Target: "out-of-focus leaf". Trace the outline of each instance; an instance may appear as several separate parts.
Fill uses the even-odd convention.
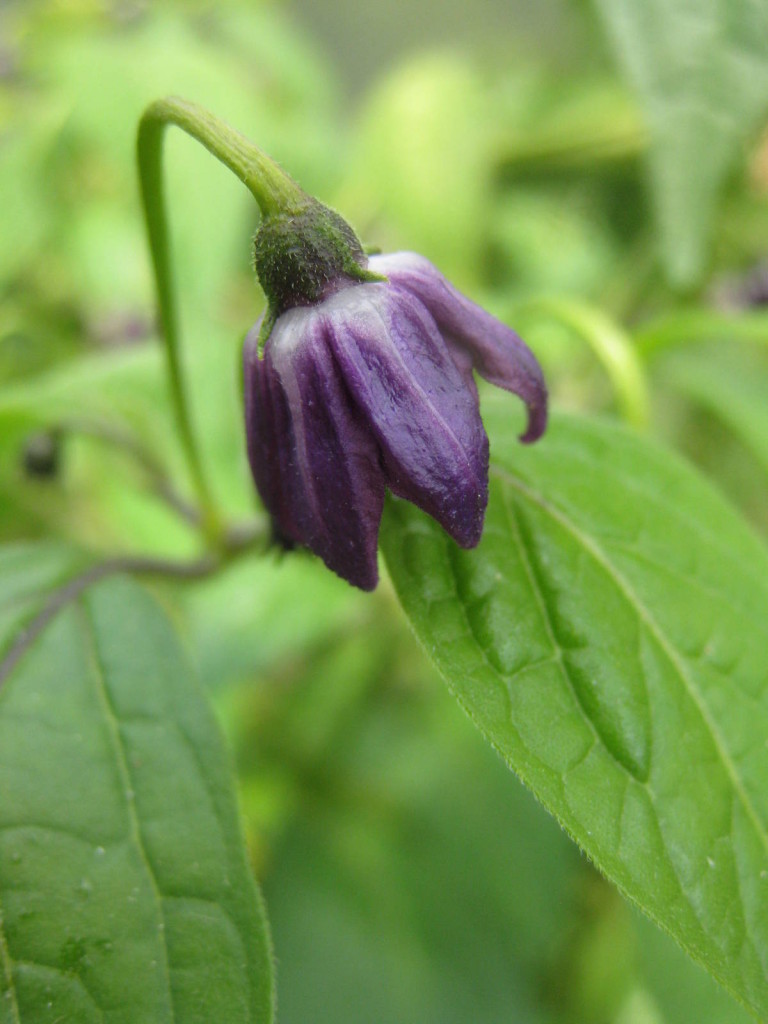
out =
[[[369,225],[383,228],[367,241],[389,248],[406,247],[415,249],[435,259],[447,275],[464,287],[476,279],[480,264],[484,228],[488,220],[489,168],[486,157],[490,124],[487,100],[480,77],[470,65],[447,56],[432,55],[412,61],[378,86],[364,108],[362,121],[350,159],[349,187],[343,192],[339,203],[364,234]]]
[[[260,552],[253,558],[244,559],[213,578],[199,583],[180,597],[189,635],[203,683],[213,689],[251,677],[282,658],[298,658],[310,645],[332,640],[354,629],[367,613],[366,598],[327,570],[318,560],[303,552],[283,554],[275,550],[271,555]]]
[[[22,270],[43,239],[47,224],[52,215],[51,198],[44,187],[44,159],[61,127],[64,116],[59,99],[44,106],[38,98],[29,102],[17,100],[0,113],[0,145],[3,149],[0,164],[0,191],[4,198],[3,230],[0,234],[0,281],[4,281]]]
[[[37,614],[53,590],[61,585],[83,565],[83,558],[74,550],[61,545],[24,543],[0,547],[0,651],[5,650],[13,637],[23,630],[25,622]]]
[[[215,722],[163,612],[138,586],[126,580],[105,581],[66,604],[39,632],[33,627],[19,648],[19,616],[29,624],[45,593],[44,584],[61,573],[61,558],[27,549],[0,553],[0,606],[3,610],[0,709],[0,907],[0,988],[6,1019],[18,1024],[60,1020],[197,1024],[213,1020],[259,1024],[271,1021],[273,998],[269,940],[261,902],[244,856],[229,768]]]
[[[765,345],[737,341],[739,334],[719,342],[684,345],[670,351],[659,351],[651,367],[657,390],[657,423],[667,438],[721,488],[761,532],[768,530],[768,356]]]
[[[27,200],[45,220],[33,232],[35,247],[19,246],[32,297],[44,305],[61,302],[77,314],[83,345],[110,342],[114,326],[140,324],[146,336],[154,319],[149,262],[138,198],[135,161],[136,126],[145,104],[169,92],[188,96],[235,125],[302,178],[308,189],[329,189],[338,169],[331,76],[311,46],[298,40],[278,12],[224,3],[215,7],[180,4],[154,5],[135,11],[127,23],[116,9],[62,10],[58,4],[41,4],[17,14],[24,24],[19,36],[19,74],[12,86],[26,98],[20,109],[38,111],[26,93],[32,93],[44,113],[51,107],[58,116],[37,147],[21,147],[16,172],[29,160],[28,182],[37,189]],[[192,399],[192,418],[221,503],[237,515],[250,509],[253,499],[239,442],[242,432],[237,363],[237,345],[261,310],[262,297],[250,270],[251,237],[258,218],[256,205],[241,184],[198,145],[174,129],[168,132],[167,177],[175,273],[184,338],[182,360]],[[160,366],[155,412],[168,405]],[[165,444],[172,433],[164,418],[151,428]],[[24,117],[15,116],[11,127],[24,139]],[[92,409],[100,397],[90,393],[80,414]],[[120,517],[129,524],[134,510],[125,508]]]
[[[504,274],[505,297],[543,292],[588,295],[601,299],[606,279],[617,258],[616,249],[600,221],[595,205],[563,185],[549,190],[516,184],[499,201],[491,229],[496,260],[493,275]]]
[[[651,133],[650,165],[666,270],[674,283],[684,286],[696,283],[705,265],[715,212],[724,180],[738,162],[746,140],[756,130],[768,107],[768,6],[753,0],[688,0],[684,3],[661,0],[595,0],[627,75],[641,98]]]
[[[271,760],[261,770],[271,779],[279,769],[292,777],[293,820],[272,850],[263,880],[281,964],[280,1020],[287,1024],[364,1020],[385,1024],[416,1020],[429,1024],[464,1024],[469,1020],[492,1024],[551,1024],[549,992],[542,998],[557,931],[572,919],[574,880],[585,869],[569,842],[519,785],[510,785],[508,772],[421,667],[419,656],[381,621],[313,659],[294,688],[286,675],[276,676],[273,701],[283,701],[285,718],[272,718],[262,709],[269,696],[261,687],[260,739],[254,756],[262,758],[272,736]]]
[[[500,82],[496,90],[501,101],[493,154],[501,169],[512,175],[521,171],[550,173],[554,171],[586,169],[594,174],[595,167],[637,157],[646,144],[645,132],[634,100],[616,81],[604,78],[574,78],[564,90],[561,76],[546,76],[531,67],[506,69],[505,79]]]
[[[659,1011],[660,1024],[719,1024],[750,1024],[755,1019],[738,1005],[699,967],[686,958],[677,945],[646,919],[634,913],[633,922],[638,941],[638,969],[643,982]]]
[[[160,349],[147,347],[84,358],[0,392],[0,484],[14,491],[19,502],[27,507],[30,520],[44,523],[57,535],[100,550],[133,549],[169,554],[192,554],[196,541],[190,530],[146,492],[147,480],[122,452],[89,437],[83,440],[77,430],[63,442],[60,472],[52,481],[27,480],[22,470],[22,454],[29,435],[44,428],[83,422],[110,424],[133,434],[165,466],[181,492],[189,494],[171,415]],[[238,455],[230,451],[229,472]]]
[[[649,394],[645,370],[629,335],[618,323],[600,309],[579,301],[567,298],[542,298],[531,302],[523,309],[565,326],[589,347],[609,379],[616,397],[616,403],[626,421],[640,428],[646,428],[649,411]]]
[[[729,990],[758,1014],[768,1014],[768,803],[766,799],[768,712],[765,666],[768,613],[768,553],[737,514],[687,466],[667,452],[610,424],[558,418],[543,442],[528,450],[515,445],[508,400],[485,403],[492,455],[491,496],[483,540],[476,551],[460,551],[434,523],[404,502],[391,502],[383,527],[383,547],[399,596],[423,644],[474,721],[611,880],[670,933]]]
[[[751,309],[735,315],[731,313],[721,313],[709,308],[694,308],[673,311],[641,327],[633,333],[636,343],[643,357],[652,359],[664,351],[697,342],[718,341],[729,343],[735,341],[749,341],[762,344],[768,343],[768,313],[759,309]]]

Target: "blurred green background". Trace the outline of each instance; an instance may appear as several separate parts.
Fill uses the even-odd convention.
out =
[[[520,330],[542,359],[557,404],[627,419],[696,459],[761,531],[768,527],[768,356],[766,350],[768,145],[760,142],[765,110],[754,98],[768,65],[753,63],[725,154],[711,138],[711,187],[665,174],[678,139],[655,81],[650,93],[609,5],[570,0],[459,3],[245,2],[6,2],[0,11],[0,538],[71,544],[91,554],[131,551],[192,557],[198,535],[160,499],[143,450],[161,463],[183,494],[190,489],[168,405],[134,165],[135,130],[145,104],[170,92],[194,100],[233,124],[281,162],[305,188],[340,210],[370,245],[423,251],[463,289]],[[181,627],[232,742],[253,866],[264,887],[276,948],[281,1022],[337,1022],[727,1024],[747,1018],[701,971],[608,887],[475,732],[414,643],[386,583],[372,596],[358,595],[307,556],[249,556],[203,585],[157,588]],[[250,195],[196,144],[172,131],[167,144],[167,173],[185,360],[196,428],[219,502],[236,521],[257,508],[245,461],[238,379],[239,344],[264,302],[250,269],[250,241],[259,219]],[[30,473],[23,456],[30,436],[53,427],[58,439],[49,474]],[[692,130],[688,156],[706,184],[700,137]]]

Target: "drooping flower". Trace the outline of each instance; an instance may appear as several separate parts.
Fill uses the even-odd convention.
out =
[[[336,573],[364,591],[377,586],[377,541],[386,489],[414,503],[436,519],[460,546],[471,549],[480,541],[488,495],[488,441],[480,416],[478,394],[472,371],[521,397],[528,409],[528,426],[520,440],[533,443],[545,431],[548,395],[539,363],[516,333],[457,291],[426,258],[407,252],[375,256],[365,263],[360,249],[354,256],[364,273],[355,279],[342,271],[322,277],[311,301],[271,306],[266,325],[260,320],[246,338],[244,350],[245,411],[249,458],[255,482],[280,538],[310,548]]]

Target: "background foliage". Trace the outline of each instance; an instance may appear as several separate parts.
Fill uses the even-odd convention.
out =
[[[458,708],[403,620],[396,589],[421,640],[482,732],[612,879],[762,1019],[768,1019],[760,841],[765,832],[765,532],[768,527],[768,335],[766,257],[768,14],[764,3],[559,2],[486,6],[467,28],[467,6],[310,4],[41,2],[7,3],[0,16],[0,679],[0,1022],[135,1020],[139,998],[146,1021],[267,1021],[273,999],[270,942],[243,851],[264,891],[278,963],[279,1020],[670,1024],[746,1022],[749,1014],[603,879]],[[252,552],[197,580],[105,581],[74,596],[19,658],[19,637],[82,567],[117,553],[197,559],[199,534],[168,500],[166,473],[182,497],[190,490],[168,406],[133,164],[136,123],[146,103],[169,92],[189,97],[227,119],[279,160],[306,188],[342,211],[370,244],[423,251],[460,286],[521,331],[544,363],[555,406],[574,414],[531,451],[515,446],[516,402],[482,393],[499,475],[479,557],[458,555],[422,516],[398,504],[387,515],[384,549],[393,579],[371,596],[357,595],[307,556]],[[167,171],[188,380],[197,432],[220,504],[234,522],[255,514],[240,425],[238,344],[262,307],[248,261],[257,212],[242,186],[185,137],[169,134]],[[755,805],[754,835],[723,841],[709,880],[707,826],[691,809],[725,807],[738,789]],[[496,680],[555,652],[570,678],[534,676],[529,720],[495,706]],[[631,582],[694,683],[665,718],[643,688],[677,694],[654,631],[616,580]],[[636,794],[636,838],[615,843],[615,800],[623,785]],[[57,428],[47,476],[24,469],[30,436]],[[200,678],[234,753],[240,825],[223,742],[196,680]],[[594,725],[596,766],[576,749]],[[437,616],[429,612],[449,585],[459,596]],[[664,742],[674,749],[654,781],[655,755]],[[155,965],[129,993],[136,963]],[[723,742],[714,751],[700,708]],[[510,585],[500,596],[492,589],[497,570]],[[459,612],[473,628],[451,628]]]

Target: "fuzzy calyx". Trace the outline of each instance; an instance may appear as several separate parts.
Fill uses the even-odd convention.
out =
[[[306,204],[297,211],[276,213],[265,217],[254,239],[253,261],[255,270],[268,301],[268,319],[273,321],[291,307],[315,305],[348,283],[383,280],[367,269],[368,261],[361,244],[351,227],[339,214],[308,196]]]

